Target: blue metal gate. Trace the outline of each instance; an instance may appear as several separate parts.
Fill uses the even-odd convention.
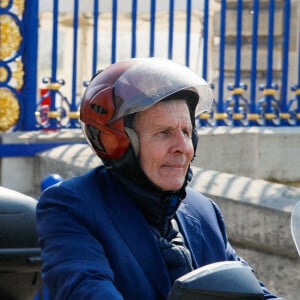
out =
[[[194,69],[212,84],[215,91],[215,101],[212,112],[199,115],[199,126],[300,126],[300,61],[299,26],[291,26],[291,1],[249,1],[237,0],[234,8],[225,1],[177,1],[173,0],[159,1],[154,0],[140,1],[58,0],[47,1],[29,0],[1,0],[0,7],[0,131],[72,128],[79,127],[78,112],[82,91],[89,78],[97,69],[121,59],[140,56],[161,56],[176,60]],[[41,32],[43,7],[47,3],[50,16],[50,33]],[[296,48],[293,62],[297,67],[293,77],[289,77],[291,34],[298,39],[292,43]],[[3,51],[7,42],[7,34],[13,32],[20,42],[8,54]],[[234,48],[234,77],[226,76],[228,60],[229,47]],[[243,82],[245,75],[243,68],[245,46],[251,49],[251,54],[248,58],[249,71],[246,75],[249,82],[248,87]],[[259,50],[262,46],[266,51],[264,77],[256,75],[260,72],[258,61],[261,57]],[[267,36],[261,40],[260,32],[263,8],[267,13]],[[236,22],[233,39],[227,32],[230,20],[229,10],[234,11]],[[280,57],[282,69],[275,73],[275,50],[280,45]],[[275,34],[277,11],[282,11],[281,29],[283,34]],[[245,38],[245,18],[251,21],[251,38]],[[50,62],[46,74],[40,71],[40,64],[44,62]],[[63,68],[69,70],[69,77],[60,77],[59,70]],[[23,72],[23,81],[17,85],[14,77]],[[50,57],[45,59],[41,56],[41,49],[50,51]],[[212,15],[212,5],[218,3],[218,14]],[[213,79],[210,75],[213,64],[218,77]],[[217,47],[217,62],[213,61],[212,56]],[[66,60],[70,60],[69,67],[63,67]],[[88,46],[82,50],[83,39]],[[213,22],[219,26],[211,28]],[[219,42],[212,46],[215,39]],[[20,64],[22,70],[16,70]]]

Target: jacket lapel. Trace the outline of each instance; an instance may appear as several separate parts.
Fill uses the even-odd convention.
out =
[[[179,224],[180,230],[184,237],[185,242],[190,251],[193,263],[193,267],[195,268],[199,267],[200,263],[201,252],[202,246],[202,239],[201,226],[200,222],[196,219],[192,217],[189,217],[184,210],[185,203],[183,202],[180,210],[177,211],[176,215],[179,222]]]
[[[150,227],[147,223],[139,209],[124,195],[116,195],[119,197],[111,197],[117,200],[115,200],[112,207],[113,213],[112,218],[114,223],[126,242],[150,281],[164,298],[166,298],[170,289],[170,282],[167,270],[160,254],[160,251]]]

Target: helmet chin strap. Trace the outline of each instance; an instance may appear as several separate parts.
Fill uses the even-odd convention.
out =
[[[125,130],[129,138],[133,149],[136,156],[137,158],[139,154],[139,146],[140,148],[139,140],[137,134],[134,129],[127,127],[125,127]]]

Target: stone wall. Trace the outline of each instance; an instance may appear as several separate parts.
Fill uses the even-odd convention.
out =
[[[299,146],[300,136],[300,127],[246,127],[240,128],[218,127],[212,128],[203,128],[198,131],[200,136],[195,165],[202,168],[244,176],[278,182],[295,182],[300,181],[300,174],[299,170],[300,164],[300,150]]]
[[[270,180],[277,182],[295,182],[300,181],[300,150],[299,146],[300,136],[300,127],[253,127],[245,128],[215,127],[213,128],[203,128],[199,130],[199,134],[200,138],[194,165],[204,169],[211,170],[259,179]],[[0,185],[13,189],[26,194],[36,195],[42,175],[47,174],[37,174],[35,170],[36,160],[32,157],[1,157],[1,149],[0,152]],[[85,142],[81,129],[34,132],[19,132],[4,134],[0,135],[0,143],[5,144],[20,144],[20,147],[36,143],[49,143],[49,148],[53,142],[69,143],[80,142]],[[68,157],[67,152],[64,156],[65,160]]]

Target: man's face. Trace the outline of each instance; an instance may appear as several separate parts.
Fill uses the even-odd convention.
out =
[[[138,113],[135,120],[134,127],[138,135],[140,146],[139,158],[141,167],[144,172],[151,181],[163,190],[168,191],[172,191],[180,189],[183,185],[188,168],[194,153],[194,150],[191,137],[192,133],[192,127],[189,110],[185,101],[176,99],[165,102],[159,102],[153,106],[146,110]]]

